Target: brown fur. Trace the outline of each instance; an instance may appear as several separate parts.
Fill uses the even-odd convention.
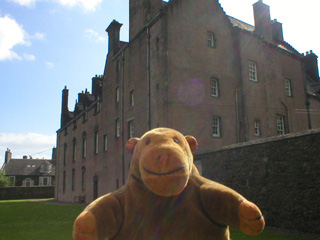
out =
[[[159,128],[150,131],[143,135],[141,139],[135,138],[128,141],[126,147],[133,154],[127,183],[119,190],[108,194],[94,201],[79,215],[74,224],[73,237],[78,240],[101,240],[105,239],[114,240],[209,240],[229,240],[229,226],[238,229],[247,234],[256,235],[262,232],[265,224],[263,217],[258,207],[230,188],[207,179],[200,176],[193,162],[192,152],[197,148],[197,140],[191,136],[184,136],[175,130],[166,128]]]

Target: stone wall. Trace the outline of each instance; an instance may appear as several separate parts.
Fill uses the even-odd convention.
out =
[[[49,198],[53,198],[54,196],[54,186],[49,186],[51,187],[12,187],[0,188],[0,200],[6,200],[25,199],[34,199]]]
[[[261,209],[265,217],[267,226],[291,230],[295,230],[319,234],[320,230],[319,218],[320,212],[320,129],[308,131],[260,140],[229,146],[215,152],[197,156],[194,160],[200,160],[202,163],[202,168],[203,176],[226,185],[234,189],[250,200],[256,203]]]

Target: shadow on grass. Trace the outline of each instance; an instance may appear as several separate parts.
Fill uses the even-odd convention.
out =
[[[82,211],[86,207],[82,205],[47,204],[52,202],[53,199],[41,200],[22,200],[0,201],[0,240],[24,240],[28,239],[37,240],[72,240],[72,229],[74,220]],[[288,235],[265,231],[260,235],[256,237],[244,235],[240,232],[235,230],[231,230],[231,239],[234,240],[316,240],[311,238],[304,238]]]

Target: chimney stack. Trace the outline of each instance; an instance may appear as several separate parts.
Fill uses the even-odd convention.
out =
[[[5,159],[4,164],[7,164],[10,160],[12,158],[12,154],[10,149],[8,147],[7,150],[5,153]]]
[[[68,123],[69,119],[69,114],[68,103],[69,89],[68,91],[67,87],[66,85],[62,92],[62,103],[61,120],[61,128],[62,128]]]
[[[111,56],[115,55],[120,49],[120,28],[121,28],[123,24],[121,24],[115,20],[113,20],[106,30],[107,34],[108,32],[109,39],[108,43],[109,45],[108,47],[108,51],[109,55],[111,52]]]
[[[92,94],[96,96],[97,98],[97,96],[101,97],[102,93],[102,76],[94,75],[96,76],[92,78]]]
[[[255,26],[255,33],[263,37],[264,37],[264,39],[268,41],[272,41],[272,29],[271,25],[270,8],[268,5],[264,4],[262,0],[260,0],[254,4],[253,5],[254,16]]]
[[[311,52],[306,52],[306,54],[303,58],[303,61],[305,69],[306,74],[312,79],[316,82],[320,82],[319,76],[318,63],[318,56],[314,54],[312,50],[309,51]]]
[[[272,24],[272,32],[273,40],[276,42],[283,41],[283,34],[282,23],[277,22],[277,20],[275,19]]]

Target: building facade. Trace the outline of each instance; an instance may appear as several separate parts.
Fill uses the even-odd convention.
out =
[[[10,186],[24,187],[43,186],[54,186],[55,182],[55,162],[54,158],[52,159],[37,159],[27,158],[29,157],[24,155],[22,159],[12,158],[12,153],[9,148],[5,153],[5,161],[1,169],[4,169],[7,177],[8,177],[10,182]],[[54,157],[54,150],[53,155]]]
[[[159,0],[130,0],[130,27],[129,42],[122,42],[119,37],[122,24],[114,20],[106,30],[109,36],[109,45],[104,75],[92,78],[92,94],[87,91],[80,93],[74,111],[68,109],[68,88],[63,89],[62,98],[61,127],[57,132],[57,162],[55,199],[59,201],[72,202],[76,197],[84,196],[87,202],[120,187],[125,183],[130,164],[130,157],[125,148],[126,141],[131,137],[139,137],[148,130],[157,127],[170,127],[197,138],[199,142],[199,147],[195,154],[210,152],[231,144],[320,127],[319,102],[319,78],[317,56],[311,52],[306,55],[299,53],[283,39],[281,23],[270,19],[270,8],[260,0],[253,5],[255,26],[247,24],[226,14],[217,0],[173,0],[166,2]]]

